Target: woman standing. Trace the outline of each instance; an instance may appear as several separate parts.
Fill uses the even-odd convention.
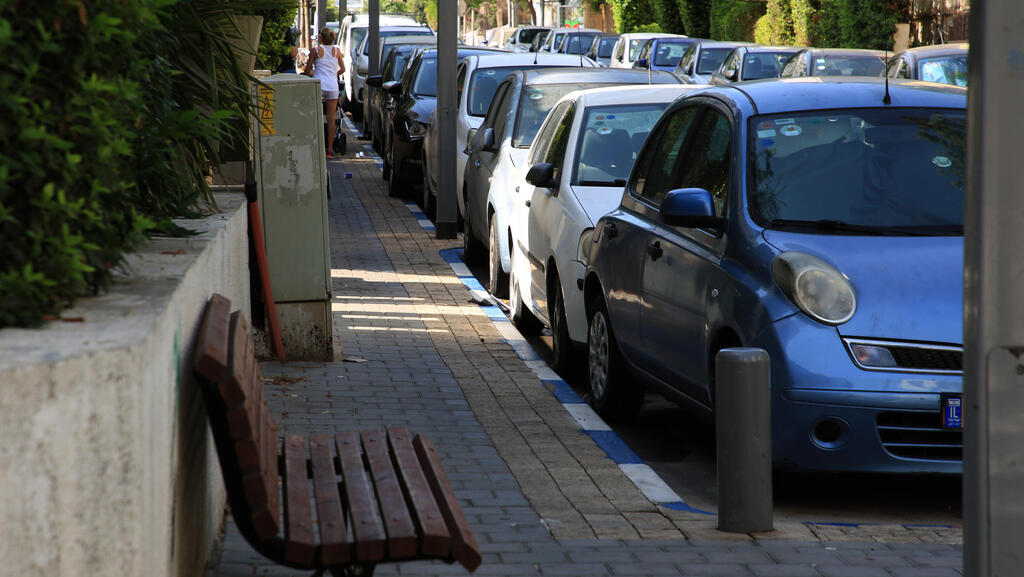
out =
[[[319,45],[310,52],[309,58],[305,66],[304,74],[320,79],[326,119],[325,136],[326,157],[333,158],[334,154],[332,148],[339,93],[339,85],[338,78],[344,70],[344,65],[340,58],[341,52],[334,44],[336,37],[334,30],[324,27],[319,34]]]

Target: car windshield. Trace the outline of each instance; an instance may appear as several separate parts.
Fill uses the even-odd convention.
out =
[[[778,77],[786,61],[792,56],[793,52],[748,52],[744,57],[744,61],[742,73],[742,80],[748,80]]]
[[[502,79],[509,74],[516,71],[531,69],[533,66],[516,66],[512,67],[477,68],[470,77],[469,88],[467,113],[472,116],[481,117],[485,116]]]
[[[640,52],[644,45],[649,39],[644,38],[642,39],[631,39],[629,46],[629,61],[635,61],[638,57]]]
[[[518,43],[523,43],[528,44],[532,43],[533,39],[539,34],[548,32],[548,30],[541,28],[536,28],[532,29],[520,29],[518,36]]]
[[[617,40],[617,37],[609,37],[605,38],[601,38],[598,42],[597,56],[601,58],[610,58],[614,49],[615,44]]]
[[[717,71],[727,56],[733,49],[726,46],[726,48],[705,48],[700,51],[697,68],[697,73],[704,75],[712,74]]]
[[[848,232],[854,229],[863,234],[916,234],[937,235],[962,234],[964,207],[966,114],[960,110],[902,108],[823,111],[809,113],[753,117],[751,121],[751,148],[755,153],[750,200],[751,216],[764,227],[801,229],[800,225]]]
[[[570,33],[565,41],[565,46],[560,49],[562,53],[577,54],[585,54],[589,48],[597,34],[595,33]]]
[[[407,30],[390,30],[382,31],[378,34],[380,39],[398,36],[431,36],[433,35],[432,31],[426,28],[421,29]],[[369,55],[369,40],[363,45],[363,49],[362,53],[365,55]]]
[[[412,88],[412,94],[419,96],[427,96],[436,97],[437,93],[437,60],[435,56],[428,58],[422,58]]]
[[[673,67],[677,66],[683,55],[691,43],[681,42],[668,42],[662,41],[657,44],[657,48],[653,57],[654,65]]]
[[[924,59],[919,62],[919,78],[922,80],[966,87],[967,83],[968,64],[966,55],[952,55],[943,57]]]
[[[812,63],[811,75],[846,76],[880,76],[885,67],[882,57],[871,55],[843,55],[821,54],[815,56]]]
[[[520,148],[529,148],[546,116],[558,101],[565,95],[572,91],[616,85],[612,83],[576,83],[574,84],[554,84],[534,86],[526,86],[519,101],[512,142],[513,146]]]
[[[382,82],[387,82],[399,80],[408,62],[408,57],[411,51],[412,50],[402,50],[396,49],[391,57],[392,60],[390,68],[385,70],[385,73]]]
[[[587,108],[580,129],[581,137],[577,139],[576,165],[572,184],[582,186],[622,186],[629,175],[640,149],[652,127],[666,107],[667,103],[644,104],[592,107]]]

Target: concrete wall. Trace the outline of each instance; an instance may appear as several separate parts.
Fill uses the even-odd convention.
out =
[[[224,489],[201,398],[190,373],[189,358],[203,305],[212,292],[224,293],[248,317],[250,311],[247,230],[244,196],[218,195],[221,214],[180,223],[202,234],[188,239],[156,239],[128,259],[130,271],[101,296],[84,299],[40,329],[0,329],[0,513],[0,575],[192,577],[201,574],[224,517]]]

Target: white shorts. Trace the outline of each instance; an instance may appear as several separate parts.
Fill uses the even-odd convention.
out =
[[[339,91],[334,91],[322,90],[322,97],[323,101],[336,100],[339,98]]]

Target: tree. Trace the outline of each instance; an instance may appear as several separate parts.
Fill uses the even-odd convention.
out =
[[[759,19],[755,27],[755,42],[762,44],[781,45],[794,45],[795,35],[793,23],[792,7],[789,0],[768,0],[766,14]]]
[[[897,15],[889,0],[844,0],[836,3],[840,4],[839,15],[839,24],[841,32],[841,46],[852,48],[863,48],[885,50],[892,50],[894,42],[894,35],[896,31]]]
[[[711,38],[711,0],[676,0],[680,18],[686,34],[691,37],[706,38]]]
[[[754,37],[754,27],[759,18],[765,13],[766,3],[755,0],[712,0],[710,4],[710,22],[709,37],[722,40],[745,41],[752,41]]]
[[[683,34],[688,32],[682,21],[679,7],[676,0],[651,0],[654,8],[656,19],[661,31],[676,34]]]

